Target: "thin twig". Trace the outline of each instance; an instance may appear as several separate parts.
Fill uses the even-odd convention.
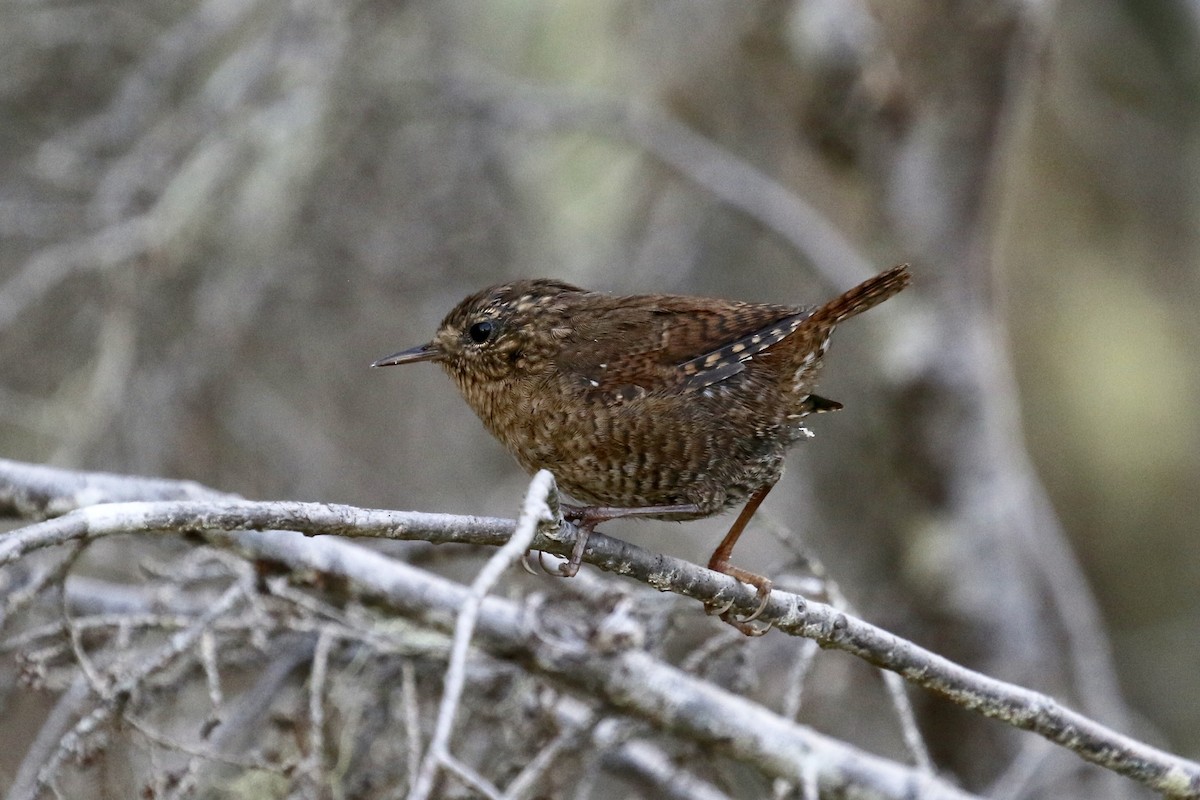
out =
[[[224,703],[217,654],[216,639],[211,629],[205,631],[200,639],[199,658],[204,671],[211,709],[208,720],[203,725],[206,732],[219,724],[221,709]]]
[[[3,606],[0,610],[0,632],[2,632],[7,622],[15,615],[40,596],[47,586],[62,582],[69,572],[79,553],[78,546],[50,565],[42,567],[19,588],[5,594]]]
[[[414,780],[420,768],[421,746],[420,709],[417,691],[415,669],[410,659],[401,663],[401,692],[404,709],[403,716],[407,754],[407,773],[410,782]]]
[[[479,614],[478,645],[507,659],[518,659],[531,670],[567,687],[587,692],[620,709],[700,743],[721,747],[733,756],[754,764],[769,775],[801,779],[800,765],[808,759],[817,765],[823,788],[834,793],[852,787],[864,795],[881,797],[966,798],[968,794],[897,764],[866,753],[780,718],[761,706],[680,672],[642,651],[590,653],[582,640],[567,648],[545,640],[527,627],[522,607],[510,601],[489,596]],[[238,534],[236,546],[297,571],[316,570],[345,579],[401,612],[441,628],[469,597],[469,590],[420,570],[331,537],[306,540],[297,535],[276,531]]]
[[[455,625],[453,642],[437,721],[422,765],[409,796],[409,800],[425,800],[433,790],[439,764],[447,763],[454,719],[465,683],[466,664],[471,641],[483,601],[503,572],[527,553],[540,524],[555,520],[547,501],[555,491],[554,479],[550,472],[543,470],[537,473],[530,483],[521,514],[511,537],[489,560],[479,572],[471,586],[469,595],[459,610]]]
[[[499,790],[474,770],[457,759],[448,752],[441,755],[440,765],[465,784],[480,794],[487,800],[504,800]]]
[[[1027,739],[1012,760],[998,778],[992,782],[987,796],[993,800],[1019,800],[1023,797],[1034,796],[1029,791],[1029,784],[1038,771],[1046,762],[1053,749],[1051,745],[1043,740]]]
[[[107,702],[111,700],[110,689],[110,682],[99,674],[85,650],[80,633],[69,613],[65,591],[59,586],[58,596],[61,619],[68,636],[68,642],[82,674],[87,681],[93,693]],[[63,569],[68,573],[84,550],[84,543],[80,542],[71,548],[69,558],[64,562]]]
[[[525,800],[532,795],[542,777],[560,758],[563,753],[574,746],[587,735],[588,731],[595,723],[595,717],[583,704],[565,697],[562,704],[577,713],[569,714],[561,707],[557,716],[559,727],[557,734],[531,758],[504,790],[503,800]]]
[[[70,618],[70,624],[81,632],[118,628],[176,630],[186,627],[194,621],[195,615],[141,613],[136,615],[127,612]],[[42,639],[54,639],[68,633],[67,617],[60,617],[58,620],[28,629],[12,636],[0,643],[0,653],[16,652],[37,645]],[[229,623],[217,623],[214,628],[226,628]]]
[[[623,743],[604,757],[605,765],[611,769],[616,768],[622,776],[635,778],[649,785],[656,792],[653,796],[662,800],[729,800],[728,796],[711,784],[683,769],[663,750],[644,741],[632,741]]]
[[[848,614],[858,614],[857,610],[835,580],[830,575],[822,560],[808,548],[802,545],[797,537],[791,535],[786,525],[768,516],[763,522],[777,540],[793,553],[812,575],[812,579],[819,583],[819,590],[833,608]],[[880,674],[891,701],[906,746],[916,765],[931,774],[935,772],[933,762],[917,722],[911,700],[907,694],[903,678],[895,672],[883,670]]]
[[[217,752],[206,746],[194,746],[171,737],[134,715],[127,712],[122,716],[122,724],[127,724],[141,736],[159,746],[191,757],[195,761],[206,761],[248,769],[260,770],[277,773],[284,773],[283,768],[254,755],[229,754]],[[197,768],[189,765],[189,771]]]
[[[1200,794],[1200,765],[1124,736],[1038,692],[990,678],[830,606],[776,589],[759,618],[781,632],[813,639],[823,646],[843,650],[983,715],[1038,734],[1096,764],[1165,792]],[[0,543],[0,566],[38,549],[115,534],[177,530],[225,533],[241,529],[268,530],[277,540],[285,528],[318,534],[382,535],[392,537],[495,544],[507,539],[512,522],[466,517],[456,529],[454,516],[368,510],[327,504],[237,501],[221,503],[125,503],[94,506],[8,533]],[[662,591],[672,591],[714,605],[733,598],[732,608],[747,613],[757,606],[755,590],[736,579],[593,532],[584,560],[603,569],[643,581]],[[572,545],[571,537],[551,538],[535,535],[532,546],[566,552]],[[237,548],[250,540],[238,536],[229,543]]]
[[[220,763],[224,757],[222,753],[233,745],[236,739],[262,721],[264,714],[280,691],[290,675],[297,667],[310,661],[315,645],[316,635],[301,638],[285,637],[283,641],[275,641],[266,654],[265,662],[266,666],[259,678],[249,690],[241,695],[233,706],[229,718],[222,722],[209,734],[209,747],[219,756],[215,759],[194,759],[188,766],[188,770],[171,792],[166,795],[165,800],[176,800],[192,795],[204,769],[211,760]],[[287,773],[292,765],[285,763],[269,765],[270,771]]]
[[[313,657],[309,690],[309,723],[308,754],[301,764],[306,785],[306,793],[315,800],[321,798],[326,774],[324,753],[325,749],[324,731],[325,727],[325,695],[330,652],[336,637],[327,630],[322,630],[318,637]]]
[[[804,683],[818,650],[816,642],[807,638],[797,643],[796,653],[792,658],[792,662],[787,681],[787,686],[781,706],[781,714],[792,721],[797,718],[802,703]],[[784,800],[795,788],[790,782],[779,779],[775,781],[772,789],[774,800]]]
[[[279,528],[303,530],[310,534],[352,532],[416,538],[430,522],[430,538],[494,544],[512,530],[512,522],[463,518],[456,533],[447,515],[412,515],[315,504],[273,503],[254,504],[242,501],[221,503],[120,504],[90,508],[6,534],[0,542],[0,562],[5,563],[42,547],[120,533],[169,530],[208,531],[211,541],[299,569],[328,571],[380,593],[402,610],[439,625],[448,609],[457,614],[465,598],[447,583],[430,583],[432,576],[380,556],[370,555],[346,542],[323,537],[298,548],[298,539]],[[762,615],[780,630],[813,639],[823,646],[844,650],[948,698],[970,710],[1034,732],[1079,754],[1084,758],[1161,791],[1181,796],[1200,796],[1200,766],[1117,733],[1042,694],[989,678],[831,607],[776,590]],[[589,563],[645,581],[654,587],[713,602],[732,597],[736,608],[747,612],[755,607],[755,591],[732,579],[678,560],[654,554],[594,532],[586,555]],[[20,463],[0,461],[0,498],[15,493],[3,481],[21,477]],[[538,536],[533,546],[566,549],[571,542],[557,542]],[[581,677],[579,672],[559,672],[541,664],[560,679]],[[239,529],[268,529],[262,533],[224,534]],[[377,575],[396,575],[384,584],[373,585]],[[483,614],[480,623],[499,624],[499,618]],[[43,468],[37,474],[42,486],[51,475]],[[513,625],[518,625],[519,609],[512,607]],[[500,601],[490,597],[486,604],[495,609]],[[639,713],[655,714],[649,707],[639,707]]]
[[[880,673],[892,703],[893,709],[900,724],[904,742],[917,767],[931,774],[936,772],[927,746],[920,731],[912,704],[907,692],[907,687],[900,674],[885,670]]]
[[[11,800],[33,800],[42,789],[50,786],[63,762],[71,755],[79,752],[88,736],[97,730],[116,714],[125,698],[129,697],[147,678],[165,668],[183,653],[195,645],[203,631],[216,619],[227,613],[242,595],[241,587],[235,585],[227,590],[191,627],[172,636],[165,647],[139,664],[137,668],[103,689],[100,705],[81,719],[60,739],[56,748],[40,766],[36,780],[25,795],[10,794]]]
[[[7,800],[19,800],[36,797],[38,790],[39,772],[44,764],[48,762],[70,727],[72,719],[80,712],[90,696],[90,685],[82,673],[76,673],[75,679],[54,705],[25,754],[17,770],[11,786],[6,796]]]
[[[809,640],[803,640],[797,644],[796,654],[792,657],[792,664],[788,679],[788,688],[785,694],[781,710],[786,717],[793,720],[797,718],[802,703],[804,683],[818,650],[816,642]]]

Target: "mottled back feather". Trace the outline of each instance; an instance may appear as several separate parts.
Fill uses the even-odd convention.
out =
[[[562,371],[578,375],[600,393],[620,392],[631,386],[650,391],[661,388],[701,388],[726,379],[744,369],[744,362],[794,331],[806,314],[793,307],[751,304],[702,298],[659,296],[607,297],[594,295],[571,314],[574,330],[564,339],[555,363]]]

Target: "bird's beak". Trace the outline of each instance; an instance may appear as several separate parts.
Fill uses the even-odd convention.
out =
[[[397,365],[434,360],[439,356],[439,351],[432,342],[423,345],[405,350],[375,361],[370,365],[372,368]]]

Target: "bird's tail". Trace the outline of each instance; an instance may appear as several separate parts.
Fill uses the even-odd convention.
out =
[[[885,271],[849,290],[819,307],[804,322],[805,326],[832,326],[846,319],[868,310],[896,294],[909,285],[912,277],[907,264],[903,264]]]

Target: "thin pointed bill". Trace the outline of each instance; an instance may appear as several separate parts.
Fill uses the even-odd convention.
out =
[[[438,351],[431,342],[423,345],[402,351],[376,361],[371,364],[371,368],[406,364],[433,360],[438,357]]]

